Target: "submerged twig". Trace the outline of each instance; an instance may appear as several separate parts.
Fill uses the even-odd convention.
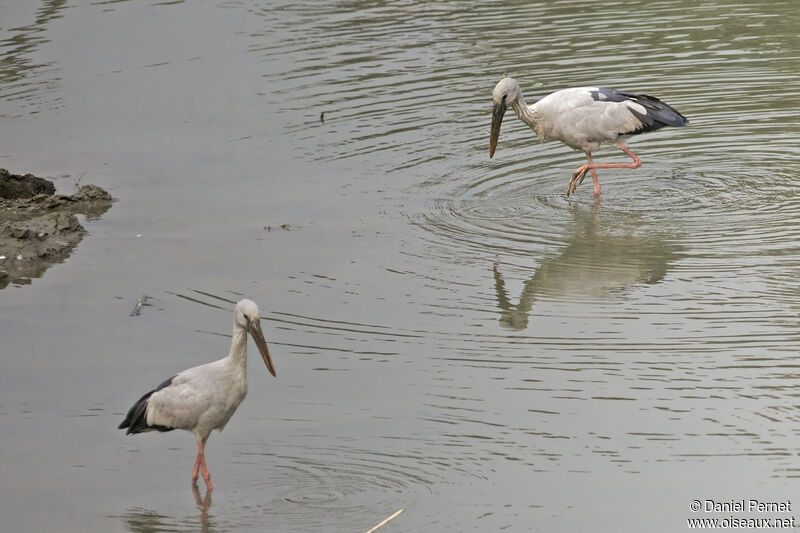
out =
[[[366,533],[373,533],[393,519],[399,515],[404,512],[404,509],[400,509],[384,520],[367,531]]]

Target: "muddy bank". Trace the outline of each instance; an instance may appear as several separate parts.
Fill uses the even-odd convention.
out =
[[[83,185],[72,195],[55,195],[55,186],[51,181],[31,175],[16,175],[0,168],[0,290],[10,283],[29,283],[32,278],[40,277],[50,265],[64,261],[87,233],[75,214],[82,214],[90,218],[98,217],[107,211],[112,203],[112,197],[103,189],[94,185]]]

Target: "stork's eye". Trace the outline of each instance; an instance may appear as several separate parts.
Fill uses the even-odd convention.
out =
[[[503,94],[502,99],[503,102],[505,102],[507,95],[508,94]]]

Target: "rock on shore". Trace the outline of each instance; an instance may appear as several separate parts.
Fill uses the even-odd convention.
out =
[[[110,208],[113,200],[109,193],[94,185],[84,185],[73,195],[55,195],[55,186],[51,181],[28,174],[16,175],[0,168],[0,290],[10,283],[23,284],[43,275],[46,269],[53,264],[64,261],[87,233],[75,214],[83,214],[90,218],[99,217]]]

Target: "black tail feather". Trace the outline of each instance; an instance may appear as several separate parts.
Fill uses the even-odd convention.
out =
[[[127,429],[126,435],[151,431],[155,430],[165,432],[175,429],[170,427],[159,425],[148,425],[146,421],[147,415],[147,404],[148,400],[152,394],[170,385],[174,376],[164,382],[155,389],[150,391],[140,398],[131,408],[122,422],[117,429]]]
[[[595,100],[603,100],[615,102],[631,101],[645,107],[645,113],[641,113],[630,107],[627,108],[642,122],[642,127],[633,131],[619,133],[632,134],[643,133],[656,130],[666,126],[677,127],[684,127],[689,121],[683,115],[669,105],[655,97],[642,94],[637,94],[612,89],[600,88],[590,92]]]
[[[642,121],[643,125],[641,129],[635,132],[640,133],[656,130],[666,126],[677,127],[684,127],[689,121],[682,114],[667,104],[654,97],[646,95],[638,95],[628,94],[629,99],[645,107],[646,113],[642,114],[631,108],[631,112]]]

